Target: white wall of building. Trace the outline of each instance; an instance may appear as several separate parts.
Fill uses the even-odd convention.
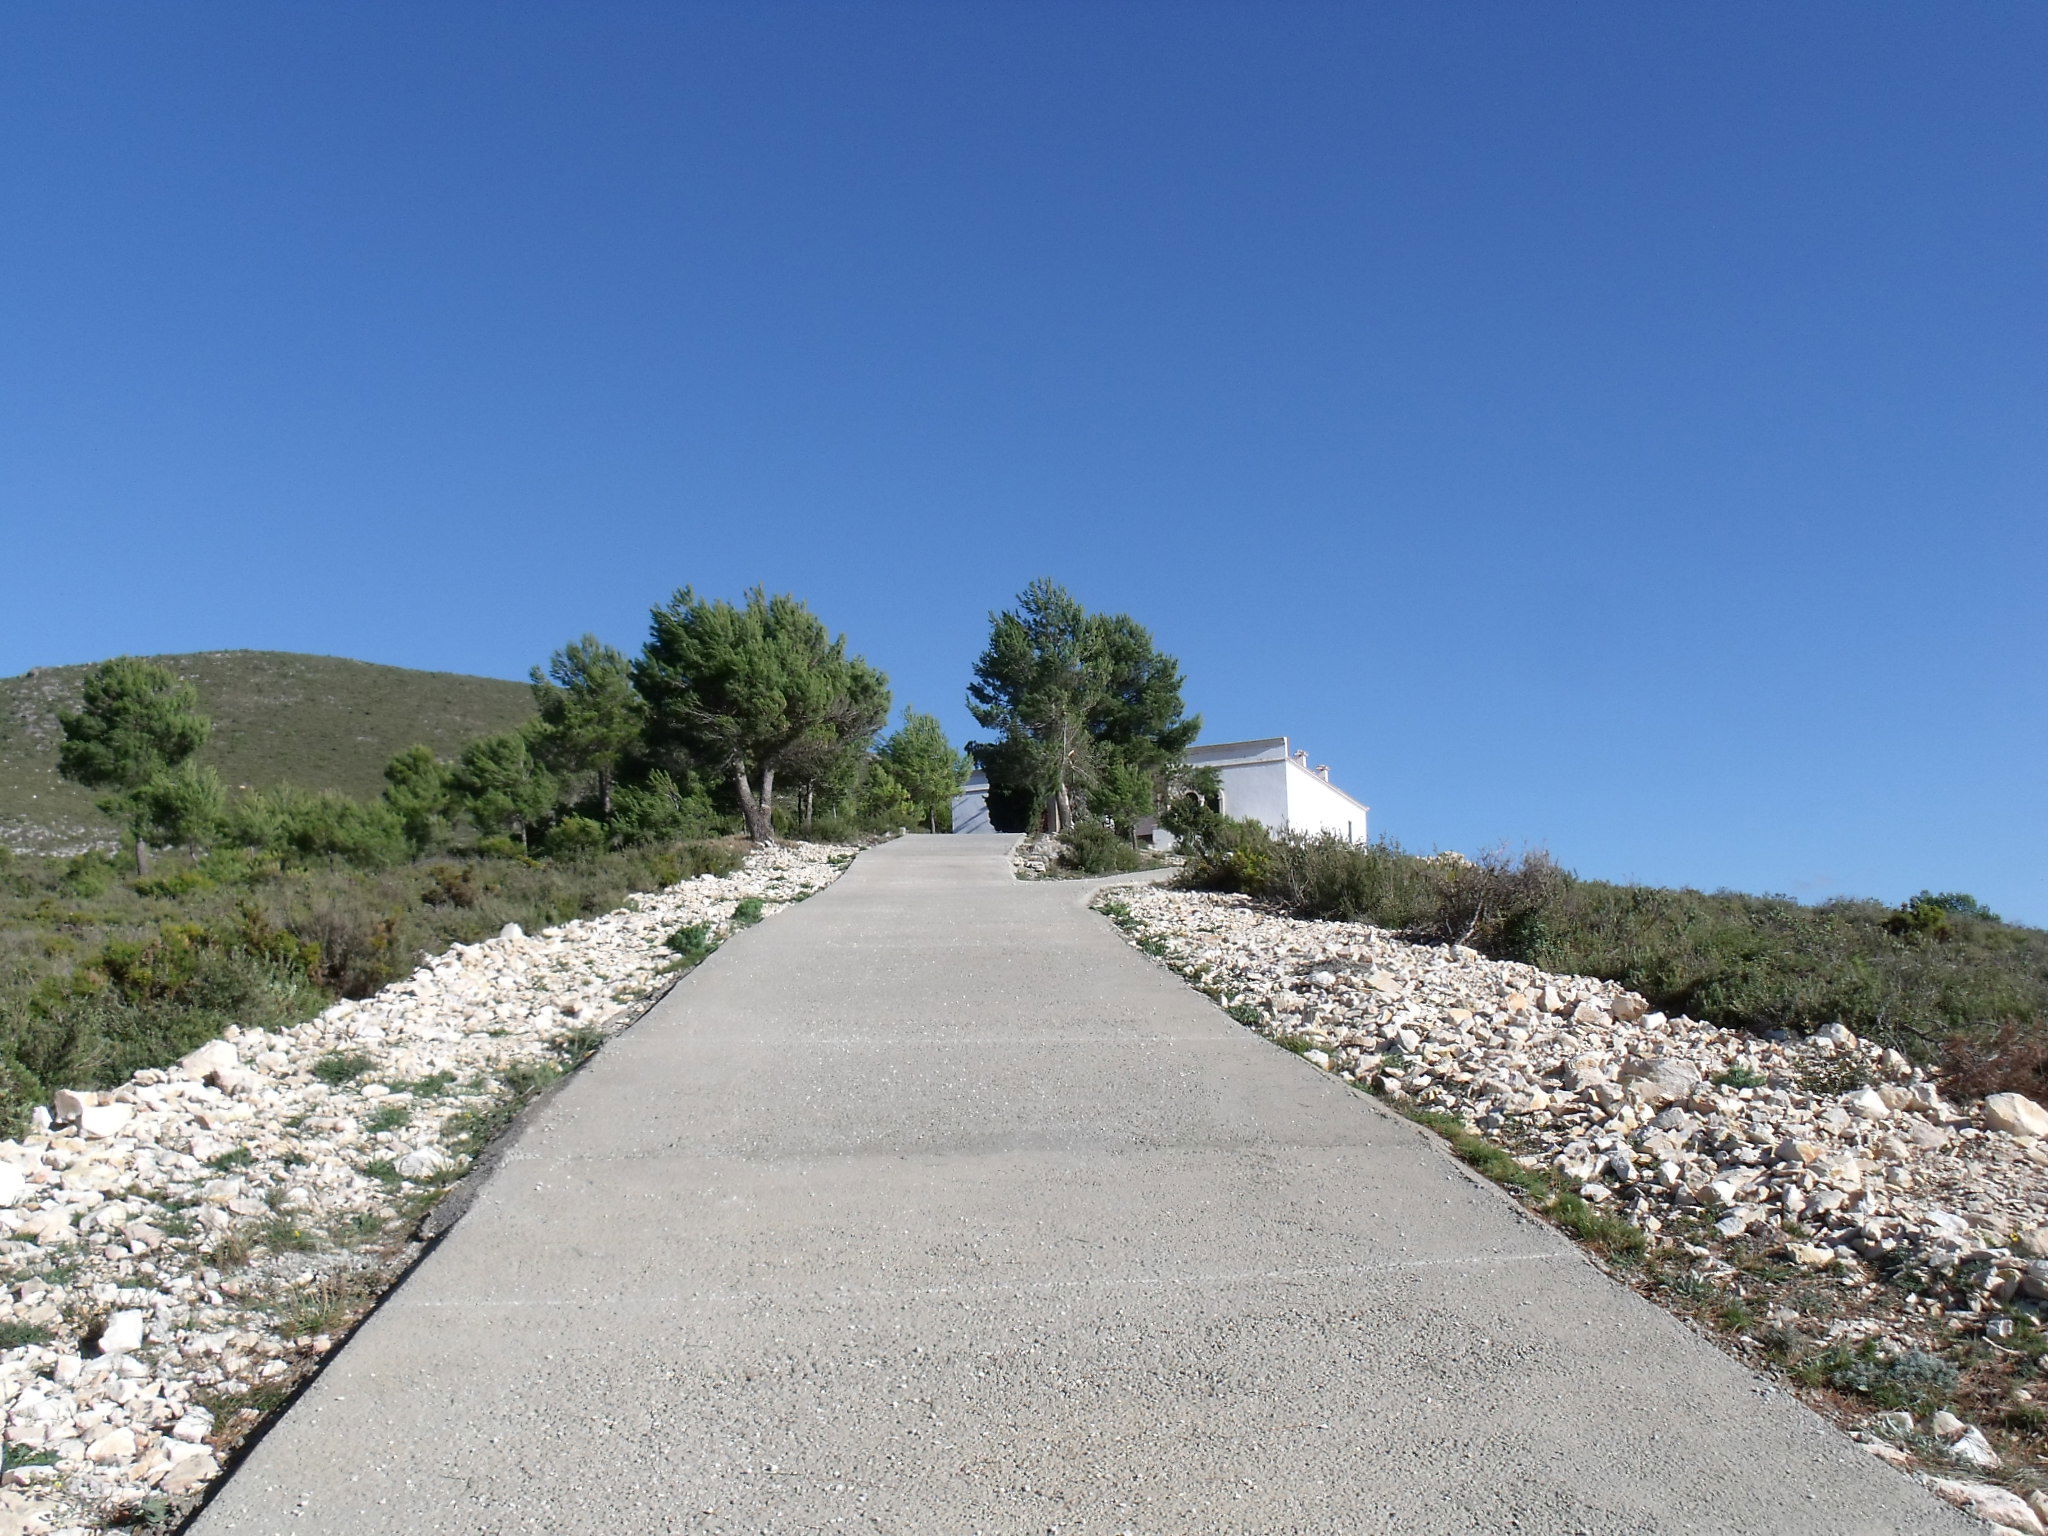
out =
[[[1214,767],[1221,782],[1223,815],[1256,820],[1272,829],[1316,834],[1329,832],[1360,843],[1367,841],[1368,808],[1326,780],[1327,770],[1313,771],[1302,754],[1293,754],[1287,737],[1197,746],[1186,754],[1190,765]],[[988,821],[986,776],[977,769],[953,800],[953,828],[956,833],[985,833],[995,831]],[[1171,842],[1162,832],[1159,847]]]
[[[1367,809],[1295,758],[1287,764],[1287,804],[1285,825],[1290,830],[1312,835],[1330,833],[1360,843],[1367,841]]]

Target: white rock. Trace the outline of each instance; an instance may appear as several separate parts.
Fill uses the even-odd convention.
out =
[[[59,1090],[53,1095],[51,1107],[53,1121],[62,1124],[76,1124],[82,1111],[97,1102],[97,1096],[86,1091]]]
[[[28,1186],[26,1173],[12,1162],[0,1161],[0,1208],[12,1207],[18,1203]]]
[[[1673,1058],[1633,1059],[1622,1067],[1620,1075],[1623,1086],[1631,1097],[1648,1104],[1661,1104],[1688,1098],[1700,1084],[1700,1073],[1690,1063]]]
[[[2004,1525],[2030,1536],[2048,1536],[2048,1528],[2023,1499],[2008,1490],[1990,1485],[1936,1477],[1924,1477],[1923,1481],[1939,1496],[1948,1502],[1994,1524]]]
[[[501,928],[498,937],[502,939],[523,939],[526,935],[520,925],[515,922],[509,922]]]
[[[123,1427],[107,1431],[91,1442],[86,1453],[88,1460],[101,1465],[133,1460],[137,1453],[137,1440],[132,1430]]]
[[[225,1040],[214,1040],[197,1048],[180,1059],[179,1067],[194,1079],[204,1080],[217,1070],[233,1070],[240,1065],[239,1057],[235,1046]]]
[[[1886,1103],[1881,1093],[1871,1088],[1865,1088],[1843,1096],[1843,1105],[1852,1113],[1868,1120],[1880,1120],[1888,1117],[1892,1107]]]
[[[454,1166],[454,1160],[439,1148],[429,1145],[407,1153],[395,1161],[394,1168],[404,1178],[418,1180],[434,1177]],[[1310,1054],[1319,1055],[1324,1053],[1316,1052]],[[1325,1055],[1324,1064],[1329,1060]]]
[[[219,1473],[219,1463],[211,1452],[201,1449],[198,1454],[185,1456],[173,1462],[158,1486],[164,1491],[173,1495],[188,1493],[202,1487]]]
[[[1949,1446],[1949,1455],[1983,1469],[1994,1469],[2002,1465],[2001,1459],[1989,1444],[1981,1429],[1975,1426],[1971,1426]]]
[[[128,1309],[114,1312],[102,1331],[97,1352],[102,1356],[113,1356],[126,1354],[140,1348],[143,1342],[143,1325],[144,1313],[138,1309]]]
[[[1983,1103],[1985,1122],[1993,1129],[2015,1135],[2035,1137],[2048,1136],[2048,1111],[2028,1097],[2017,1093],[2001,1093],[1988,1096]]]
[[[72,1213],[67,1208],[58,1208],[34,1212],[23,1218],[16,1227],[16,1235],[44,1245],[69,1239],[72,1234]]]
[[[83,1107],[77,1117],[77,1123],[82,1135],[97,1139],[110,1139],[120,1134],[134,1118],[136,1112],[133,1105],[122,1103],[107,1103]]]

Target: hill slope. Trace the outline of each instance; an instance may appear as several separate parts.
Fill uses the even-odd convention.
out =
[[[213,765],[228,784],[262,787],[284,782],[369,796],[381,790],[383,764],[406,746],[422,741],[447,756],[473,737],[515,727],[533,714],[530,693],[522,682],[369,664],[345,659],[260,651],[227,651],[151,657],[194,684],[215,729],[200,759]],[[90,844],[111,844],[114,828],[93,806],[93,793],[57,778],[58,710],[75,708],[86,666],[44,667],[0,681],[0,843],[22,852],[70,852]]]

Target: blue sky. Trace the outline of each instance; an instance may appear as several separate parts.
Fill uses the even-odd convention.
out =
[[[735,597],[753,582],[802,594],[912,701],[969,734],[961,693],[990,613],[1039,573],[1145,622],[1182,661],[1211,739],[1289,733],[1373,808],[1376,829],[1418,848],[1537,842],[1586,875],[1824,895],[1967,889],[2010,916],[2048,923],[2048,603],[2048,283],[2048,11],[2032,4],[977,4],[13,6],[0,17],[0,523],[8,556],[0,673],[124,652],[271,647],[513,677],[582,630],[637,646],[648,607],[681,583]]]

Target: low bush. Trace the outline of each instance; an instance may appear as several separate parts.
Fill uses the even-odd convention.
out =
[[[1142,867],[1142,859],[1138,851],[1112,828],[1099,822],[1083,822],[1059,835],[1060,852],[1058,856],[1061,867],[1086,875],[1095,876],[1133,871]]]
[[[609,836],[603,823],[585,817],[572,815],[565,818],[548,830],[544,840],[546,851],[552,858],[580,858],[594,855],[608,846]]]

